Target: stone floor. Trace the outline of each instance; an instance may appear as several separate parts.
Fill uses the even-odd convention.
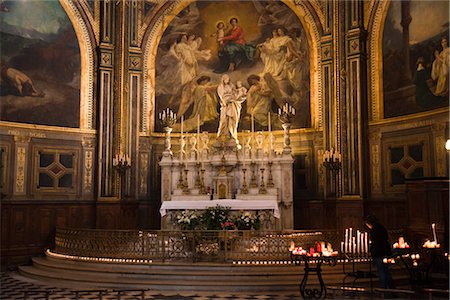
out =
[[[229,294],[209,292],[182,292],[150,291],[145,291],[143,298],[142,292],[136,291],[122,291],[119,297],[119,293],[110,289],[102,292],[91,289],[90,291],[82,292],[78,292],[78,299],[103,299],[107,300],[114,299],[132,300],[130,299],[143,300],[141,299],[150,300],[284,300],[299,299],[299,295],[288,294],[282,295],[274,293],[273,295],[249,294]],[[46,292],[48,292],[48,299],[76,299],[77,294],[75,289],[47,286],[23,277],[13,272],[1,273],[0,288],[0,299],[46,299]]]
[[[107,300],[118,299],[129,300],[133,299],[140,300],[287,300],[302,299],[300,293],[296,294],[292,293],[282,294],[276,292],[270,293],[265,292],[259,294],[255,293],[236,293],[198,292],[177,292],[146,290],[142,296],[142,291],[124,291],[119,292],[112,289],[97,289],[81,290],[77,287],[71,288],[53,286],[40,281],[24,277],[16,272],[6,272],[1,274],[0,283],[0,299],[10,300],[15,299],[96,299]],[[344,295],[341,293],[333,294],[331,290],[327,296],[328,299],[383,299],[374,294],[354,294],[348,293]],[[405,299],[401,295],[397,295],[395,299]],[[417,299],[412,296],[407,299]],[[441,297],[431,299],[446,299]],[[427,297],[420,299],[427,299]]]

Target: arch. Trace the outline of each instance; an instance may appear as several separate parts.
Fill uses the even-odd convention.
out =
[[[150,134],[154,128],[155,83],[155,62],[157,50],[161,37],[168,26],[175,16],[194,1],[176,0],[162,7],[154,16],[155,16],[150,22],[142,41],[144,65],[143,100],[141,116],[143,133]],[[311,127],[316,128],[321,127],[322,113],[322,91],[320,66],[321,56],[321,50],[319,52],[321,31],[307,3],[300,1],[295,1],[282,0],[297,16],[305,30],[311,52],[310,59],[310,85],[311,89],[310,98]]]
[[[369,35],[369,43],[368,47],[369,51],[369,81],[370,83],[368,96],[369,106],[369,121],[376,121],[384,118],[384,105],[383,100],[384,96],[383,87],[383,61],[382,44],[384,25],[390,2],[390,0],[385,1],[380,1],[376,2],[371,11],[368,29]]]
[[[81,68],[80,81],[80,129],[95,129],[94,98],[94,82],[95,78],[94,74],[95,58],[94,50],[96,45],[94,37],[90,30],[91,28],[85,20],[82,13],[72,0],[60,0],[61,5],[67,14],[75,31],[78,41],[80,49]]]

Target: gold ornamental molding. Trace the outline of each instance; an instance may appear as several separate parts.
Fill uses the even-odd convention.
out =
[[[383,112],[384,110],[383,100],[384,96],[383,91],[383,63],[382,42],[384,25],[390,2],[390,0],[386,0],[384,1],[378,1],[370,5],[371,13],[367,14],[374,18],[369,21],[369,26],[368,30],[369,36],[368,40],[369,58],[369,71],[370,76],[369,81],[370,83],[368,95],[368,100],[371,104],[369,114],[370,121],[376,121],[384,118]]]
[[[72,24],[78,39],[80,50],[81,63],[80,86],[80,128],[85,129],[93,129],[94,127],[94,79],[95,79],[94,72],[94,51],[96,44],[95,40],[92,39],[87,26],[87,23],[80,12],[78,7],[75,5],[74,0],[59,0],[62,6],[66,12]]]
[[[25,194],[25,182],[26,160],[26,153],[27,147],[25,146],[18,146],[16,149],[16,159],[15,166],[16,164],[15,173],[15,183],[14,194]]]
[[[155,90],[155,62],[157,50],[161,37],[168,26],[175,17],[180,12],[194,1],[190,0],[178,0],[167,3],[159,10],[155,7],[155,13],[152,20],[146,19],[144,23],[149,24],[145,33],[142,39],[143,57],[143,77],[143,86],[142,125],[141,132],[148,135],[154,130],[154,114]],[[321,65],[321,53],[320,48],[321,42],[321,33],[307,4],[303,1],[282,0],[296,15],[304,28],[311,51],[310,78],[311,94],[310,92],[311,114],[312,120],[311,127],[316,128],[320,127],[320,121],[322,118],[322,94]]]

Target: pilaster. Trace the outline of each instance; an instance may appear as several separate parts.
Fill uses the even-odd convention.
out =
[[[27,178],[28,169],[29,143],[31,139],[29,136],[14,136],[14,161],[13,165],[15,166],[14,173],[14,179],[13,196],[25,196],[27,193]]]

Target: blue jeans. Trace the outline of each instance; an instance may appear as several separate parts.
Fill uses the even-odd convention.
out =
[[[377,269],[379,280],[380,288],[391,289],[395,289],[395,285],[393,281],[392,277],[389,271],[389,265],[384,263],[383,262],[383,258],[381,257],[373,257],[373,261]]]

